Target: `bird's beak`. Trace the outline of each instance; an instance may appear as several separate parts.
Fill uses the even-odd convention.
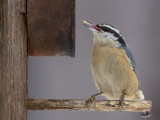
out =
[[[87,28],[95,32],[100,31],[101,31],[98,27],[97,28],[95,24],[90,22],[91,21],[85,21],[84,19],[83,23]]]

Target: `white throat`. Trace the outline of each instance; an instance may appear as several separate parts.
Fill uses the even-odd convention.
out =
[[[101,33],[93,32],[94,36],[93,42],[95,43],[96,42],[104,44],[108,46],[116,47],[120,47],[120,44],[117,40],[119,39],[110,33],[106,33],[108,32]]]

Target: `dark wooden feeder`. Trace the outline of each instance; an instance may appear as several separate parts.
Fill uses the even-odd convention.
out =
[[[75,53],[75,4],[74,0],[28,0],[27,16],[28,34],[28,55],[35,56],[47,56],[64,55],[68,55],[74,57]]]

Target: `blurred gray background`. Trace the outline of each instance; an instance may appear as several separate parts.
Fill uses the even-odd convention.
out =
[[[90,66],[90,54],[93,46],[93,42],[92,40],[93,36],[91,32],[82,25],[82,20],[88,20],[93,21],[96,23],[107,23],[112,25],[118,28],[126,40],[131,50],[136,62],[140,83],[141,88],[143,91],[146,99],[153,101],[152,117],[146,119],[151,120],[159,120],[160,101],[160,97],[159,93],[160,89],[160,70],[159,72],[160,64],[160,52],[159,48],[160,42],[160,0],[76,0],[76,57],[74,58],[63,56],[65,57],[29,57],[29,61],[28,64],[29,68],[28,85],[28,97],[33,98],[41,98],[48,99],[46,98],[59,99],[86,99],[93,94],[98,92],[94,84],[91,73]],[[135,113],[129,112],[100,112],[78,111],[28,111],[28,120],[101,120],[144,120],[141,118]],[[98,97],[98,99],[105,99],[102,97]]]

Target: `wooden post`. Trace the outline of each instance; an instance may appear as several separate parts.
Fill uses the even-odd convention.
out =
[[[24,0],[1,0],[0,3],[0,120],[27,120],[27,108],[26,110],[27,102],[27,44],[26,25],[26,16],[25,18],[26,10],[26,1]]]

